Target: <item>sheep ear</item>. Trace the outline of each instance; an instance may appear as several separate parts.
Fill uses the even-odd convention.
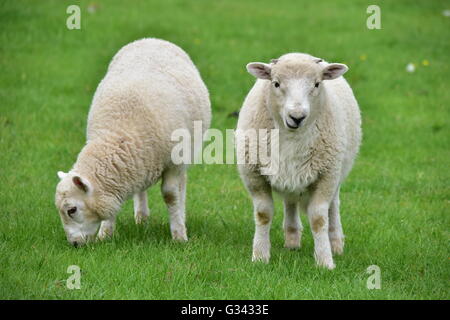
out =
[[[68,174],[61,171],[58,171],[57,174],[60,179],[62,179]]]
[[[91,189],[90,184],[84,179],[79,176],[74,176],[72,179],[73,183],[81,190],[87,193],[92,190]]]
[[[262,79],[270,80],[271,78],[271,66],[272,65],[263,63],[257,62],[248,63],[246,67],[248,72],[257,78]]]
[[[338,78],[338,77],[343,75],[348,69],[348,67],[344,64],[335,63],[331,63],[326,66],[323,70],[322,74],[323,80],[330,80]]]

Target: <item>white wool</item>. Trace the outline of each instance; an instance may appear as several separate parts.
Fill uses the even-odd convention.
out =
[[[83,242],[93,232],[83,232],[86,228],[90,230],[104,220],[99,236],[112,233],[115,217],[122,203],[131,196],[135,195],[135,214],[137,222],[144,221],[148,214],[146,189],[163,177],[163,194],[167,202],[172,219],[179,224],[178,230],[172,230],[172,234],[179,234],[181,238],[186,239],[184,227],[184,166],[174,166],[171,160],[171,150],[176,142],[171,141],[171,135],[174,130],[183,128],[193,132],[194,121],[202,121],[204,131],[209,128],[211,117],[209,94],[196,68],[186,53],[174,44],[163,40],[149,38],[136,41],[125,46],[115,55],[108,68],[107,73],[99,85],[93,99],[88,118],[86,144],[69,174],[63,176],[57,188],[56,201],[65,229],[77,229],[78,236],[67,235],[70,241]],[[76,224],[71,217],[66,216],[69,207],[78,207],[76,215],[81,223]],[[77,187],[75,181],[80,181]]]
[[[282,195],[285,205],[286,247],[298,247],[302,225],[295,217],[299,208],[306,211],[313,226],[313,233],[316,240],[315,255],[318,264],[331,268],[335,267],[330,252],[342,252],[343,236],[339,212],[339,187],[350,171],[358,151],[361,139],[361,121],[359,108],[352,91],[345,79],[341,76],[348,68],[341,64],[331,64],[306,54],[292,53],[283,56],[269,64],[259,63],[250,63],[247,67],[250,73],[259,78],[247,96],[241,109],[237,129],[244,131],[250,129],[279,129],[279,157],[271,158],[278,162],[278,171],[271,175],[261,175],[263,163],[239,165],[239,169],[241,177],[253,199],[257,227],[255,232],[253,259],[266,261],[270,258],[269,232],[273,211],[271,191],[275,190]],[[244,138],[237,135],[238,154],[249,154],[259,152],[254,146],[238,142]],[[331,231],[328,235],[328,224]]]

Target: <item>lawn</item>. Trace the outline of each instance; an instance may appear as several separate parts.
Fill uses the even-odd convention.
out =
[[[0,5],[0,299],[448,299],[450,274],[449,246],[450,226],[450,160],[449,88],[450,18],[442,13],[450,8],[447,1],[287,1],[283,0],[189,1],[173,0],[155,1],[23,1],[7,0]],[[223,130],[235,128],[238,119],[231,114],[239,109],[254,80],[244,69],[249,61],[266,61],[292,51],[307,52],[329,61],[346,63],[350,69],[346,77],[353,88],[362,110],[364,138],[360,154],[352,172],[341,190],[341,209],[346,242],[345,254],[335,258],[337,269],[330,271],[316,268],[313,256],[313,243],[306,217],[301,216],[305,227],[302,249],[292,252],[283,248],[282,209],[278,197],[272,234],[272,258],[269,264],[253,264],[250,260],[254,226],[251,201],[242,184],[234,165],[193,165],[189,172],[187,212],[188,243],[182,245],[171,240],[166,209],[156,185],[149,192],[151,218],[145,226],[135,226],[131,200],[124,205],[118,218],[117,231],[113,240],[76,249],[67,243],[54,202],[58,170],[69,171],[85,141],[86,120],[90,102],[111,58],[123,45],[142,37],[159,37],[176,43],[188,52],[198,67],[210,92],[213,114],[212,127]],[[81,30],[66,29],[67,5],[78,3],[81,9]],[[68,265],[79,265],[82,271],[81,290],[69,290],[66,285]],[[382,30],[368,30],[366,7],[372,4],[380,5]],[[382,281],[380,290],[369,290],[366,285],[369,265],[379,265]],[[409,63],[415,64],[415,72],[405,71]]]

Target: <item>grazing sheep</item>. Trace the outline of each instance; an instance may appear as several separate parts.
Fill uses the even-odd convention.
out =
[[[274,209],[272,197],[272,189],[281,194],[284,202],[284,216],[285,248],[299,248],[303,228],[298,214],[299,209],[307,213],[313,234],[315,246],[315,256],[317,264],[331,269],[335,267],[332,256],[332,252],[339,254],[343,252],[344,240],[339,211],[339,190],[341,184],[350,171],[359,148],[361,139],[361,121],[359,108],[351,89],[342,75],[349,69],[343,64],[329,63],[306,54],[290,53],[268,63],[248,63],[247,70],[258,79],[246,98],[239,115],[237,139],[238,154],[243,154],[246,158],[258,151],[243,140],[245,136],[242,132],[251,129],[279,129],[278,157],[272,155],[271,159],[278,162],[278,170],[272,175],[262,175],[261,170],[268,165],[260,161],[255,164],[240,164],[239,169],[241,177],[253,200],[256,227],[253,245],[253,261],[260,261],[268,262],[270,258],[270,240],[269,235]],[[259,139],[268,139],[267,135]]]
[[[171,159],[171,151],[175,142],[171,141],[171,133],[177,129],[186,129],[192,133],[195,121],[201,121],[203,133],[209,127],[211,118],[209,95],[197,69],[184,51],[172,43],[157,39],[142,39],[126,45],[115,56],[110,64],[106,75],[99,85],[93,99],[88,118],[87,133],[87,142],[69,173],[57,172],[61,180],[57,186],[55,201],[69,242],[76,246],[83,244],[94,237],[99,227],[98,238],[102,239],[113,234],[116,215],[124,201],[133,195],[135,222],[140,223],[145,221],[149,214],[146,190],[162,178],[161,191],[170,215],[170,227],[173,239],[186,241],[185,214],[186,165],[174,165]]]

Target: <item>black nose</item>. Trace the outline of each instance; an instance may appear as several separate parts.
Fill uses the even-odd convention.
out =
[[[78,247],[78,243],[79,242],[75,241],[72,243],[74,247]]]
[[[289,117],[293,120],[296,125],[299,126],[304,119],[307,117],[305,116],[303,116],[299,118],[296,118],[290,115]]]

